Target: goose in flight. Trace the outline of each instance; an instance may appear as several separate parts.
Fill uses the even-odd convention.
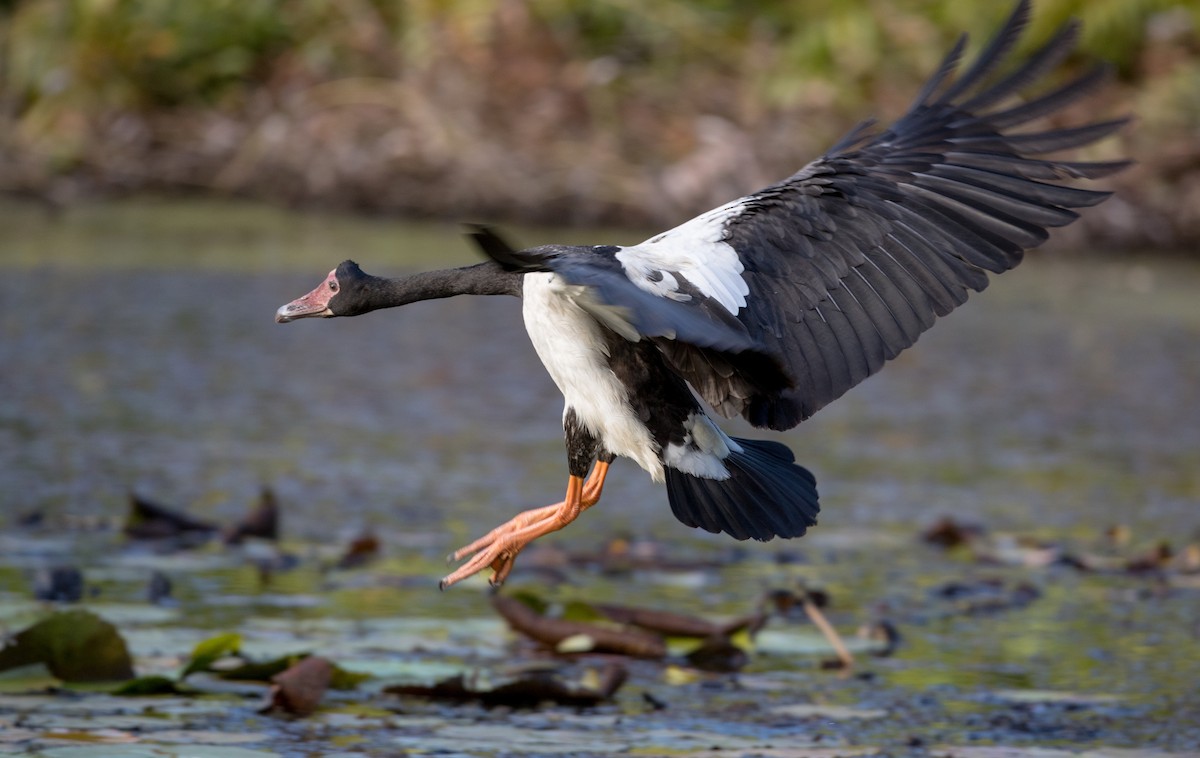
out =
[[[444,588],[490,567],[492,584],[504,582],[522,548],[538,537],[565,527],[599,500],[613,459],[628,457],[666,486],[670,508],[683,524],[743,539],[797,538],[817,522],[818,498],[814,476],[779,442],[735,438],[724,433],[712,416],[741,416],[757,428],[791,429],[871,375],[998,274],[1013,268],[1055,228],[1076,220],[1075,209],[1098,204],[1110,193],[1073,186],[1072,180],[1101,178],[1126,166],[1126,161],[1071,162],[1046,155],[1091,144],[1116,132],[1126,119],[1092,121],[1076,126],[1020,130],[1027,123],[1057,113],[1097,88],[1108,74],[1104,65],[1020,101],[1015,97],[1056,68],[1073,49],[1079,26],[1072,21],[1025,59],[1006,66],[1030,14],[1029,0],[1022,0],[972,65],[956,77],[965,36],[953,47],[905,114],[885,130],[862,124],[811,164],[773,185],[728,203],[636,245],[545,246],[516,250],[488,228],[476,227],[469,233],[488,259],[473,266],[386,279],[365,274],[352,260],[341,263],[310,293],[278,309],[276,320],[354,315],[424,300],[465,294],[521,296],[524,323],[537,354],[563,395],[568,481],[562,502],[526,511],[452,554],[462,564],[441,581]]]

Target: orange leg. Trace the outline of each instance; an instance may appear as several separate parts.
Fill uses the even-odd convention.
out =
[[[586,481],[577,476],[569,476],[565,499],[559,503],[525,511],[478,539],[454,552],[449,558],[456,561],[471,556],[468,561],[443,579],[438,585],[444,589],[490,566],[494,570],[489,582],[494,586],[502,584],[512,569],[515,558],[524,547],[539,537],[561,529],[576,519],[581,512],[595,504],[600,499],[610,463],[598,461]]]

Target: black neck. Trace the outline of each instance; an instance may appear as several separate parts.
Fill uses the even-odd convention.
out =
[[[489,261],[465,267],[425,272],[394,278],[384,278],[363,274],[353,283],[343,283],[343,290],[337,297],[335,312],[339,315],[354,315],[378,309],[396,307],[420,301],[463,295],[520,295],[522,274],[503,270],[498,264]]]

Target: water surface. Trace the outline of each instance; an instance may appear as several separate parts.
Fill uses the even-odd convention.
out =
[[[491,614],[478,584],[439,594],[440,556],[521,509],[559,500],[565,480],[560,397],[531,351],[513,298],[456,298],[351,318],[274,325],[274,309],[314,286],[347,256],[377,274],[468,263],[476,259],[454,226],[308,215],[226,203],[138,203],[80,209],[51,216],[32,206],[0,207],[0,303],[0,603],[25,603],[32,569],[64,560],[82,565],[108,602],[139,603],[148,566],[168,566],[183,614],[162,626],[145,620],[142,630],[190,628],[195,639],[226,628],[297,631],[322,620],[479,619]],[[821,525],[801,541],[745,544],[689,530],[672,519],[663,491],[630,463],[618,463],[602,504],[548,544],[571,551],[595,550],[615,535],[645,535],[677,556],[716,559],[724,568],[694,574],[610,577],[580,568],[561,586],[519,569],[512,582],[556,597],[660,605],[724,616],[747,611],[766,589],[802,580],[831,589],[834,621],[847,630],[878,614],[898,619],[906,640],[896,657],[870,663],[871,679],[844,679],[814,670],[811,658],[762,654],[749,670],[787,683],[784,691],[748,692],[731,680],[671,691],[650,668],[619,704],[632,731],[649,729],[638,692],[646,688],[675,701],[670,726],[687,729],[689,717],[723,734],[782,743],[821,732],[840,745],[897,746],[908,742],[1147,746],[1178,750],[1197,747],[1200,605],[1196,585],[1163,588],[1141,577],[987,565],[917,544],[918,530],[943,515],[1086,550],[1103,550],[1108,527],[1129,527],[1131,553],[1162,540],[1181,550],[1200,536],[1200,264],[1141,255],[1099,257],[1036,252],[874,377],[782,439],[819,478],[823,500]],[[131,489],[225,524],[244,513],[267,484],[284,503],[285,544],[303,561],[265,588],[252,560],[211,549],[161,560],[130,549],[117,534]],[[1032,582],[1041,596],[1026,607],[983,616],[957,613],[934,593],[947,582],[998,576],[1007,583]],[[366,526],[380,533],[389,560],[371,574],[328,574],[322,561]],[[889,716],[862,724],[787,719],[769,708],[798,700],[882,708]],[[1016,705],[997,694],[1012,691],[1102,694],[1105,705]],[[569,240],[628,243],[645,235],[525,230],[514,234],[524,244]],[[43,513],[40,526],[21,527],[19,516]],[[257,729],[282,727],[241,712]],[[632,740],[614,749],[668,744]],[[346,642],[337,626],[326,642]],[[735,434],[758,433],[731,422]]]

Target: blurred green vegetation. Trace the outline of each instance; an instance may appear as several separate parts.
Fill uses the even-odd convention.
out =
[[[438,216],[492,216],[539,221],[659,223],[718,203],[797,169],[866,115],[896,116],[960,32],[970,33],[975,51],[1010,10],[1009,3],[966,3],[949,0],[655,0],[186,0],[8,0],[0,5],[0,189],[38,194],[61,203],[94,191],[192,189],[295,202]],[[1082,234],[1116,243],[1183,244],[1199,236],[1200,198],[1200,3],[1165,0],[1039,0],[1021,50],[1028,51],[1071,16],[1085,23],[1075,69],[1094,57],[1114,62],[1119,78],[1086,112],[1135,113],[1140,119],[1119,144],[1097,149],[1109,156],[1131,152],[1143,166],[1119,180],[1130,206],[1119,219],[1085,229]],[[1154,231],[1140,229],[1149,213]]]

